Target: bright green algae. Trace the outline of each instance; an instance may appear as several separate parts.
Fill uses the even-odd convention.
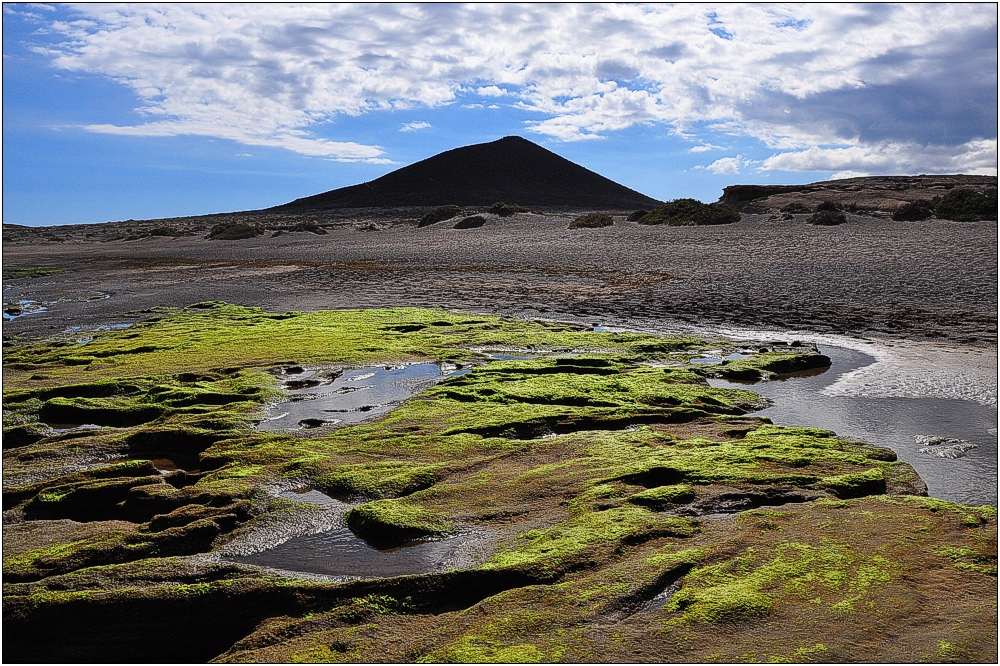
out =
[[[570,628],[585,607],[617,617],[675,577],[689,576],[666,609],[675,632],[695,626],[770,616],[788,604],[820,598],[831,613],[862,612],[881,586],[899,580],[898,562],[883,554],[795,536],[779,539],[752,553],[731,549],[698,516],[721,492],[755,496],[795,493],[806,521],[818,496],[853,510],[855,499],[897,492],[897,481],[913,472],[884,450],[844,441],[827,431],[773,426],[743,414],[762,403],[753,391],[711,388],[689,358],[726,343],[681,337],[595,332],[559,323],[531,322],[419,309],[271,314],[227,304],[207,303],[172,312],[125,330],[102,334],[86,345],[51,340],[9,348],[5,358],[5,435],[4,510],[18,506],[28,518],[120,521],[103,533],[21,552],[4,560],[5,580],[23,586],[76,586],[91,578],[160,568],[173,557],[217,549],[245,530],[309,508],[272,496],[274,483],[309,485],[359,505],[346,516],[354,531],[373,538],[403,540],[467,530],[499,530],[507,535],[471,572],[497,588],[499,610],[489,628],[445,639],[404,659],[534,661],[597,657],[590,640]],[[469,373],[445,379],[378,420],[318,433],[264,433],[251,429],[265,404],[282,396],[271,368],[294,365],[352,366],[404,361],[471,364]],[[987,531],[995,535],[995,515],[930,500],[911,506],[901,499],[892,507],[960,525],[963,536],[938,545],[931,556],[963,575],[996,576]],[[71,467],[80,457],[161,457],[192,455],[199,472],[164,475],[141,460],[80,469]],[[377,612],[358,598],[344,606],[312,600],[304,606],[346,618],[406,617],[421,607],[392,603]],[[341,650],[310,646],[280,659],[370,660],[362,647]],[[39,424],[56,414],[108,426],[102,430],[54,435]],[[766,371],[809,354],[788,351],[740,360],[739,370]],[[780,654],[789,659],[824,658],[819,639],[800,643]],[[486,362],[488,350],[546,352],[555,357]],[[746,523],[765,535],[793,527],[782,520],[762,514]],[[180,594],[183,574],[158,584]],[[511,630],[537,637],[512,643]],[[71,603],[58,595],[39,604]],[[137,582],[142,597],[152,589]]]

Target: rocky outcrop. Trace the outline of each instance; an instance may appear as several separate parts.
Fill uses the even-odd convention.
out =
[[[787,207],[803,206],[812,213],[821,202],[830,201],[839,204],[844,210],[880,217],[888,217],[904,204],[920,200],[932,200],[956,188],[970,189],[978,192],[997,187],[997,176],[945,175],[921,175],[917,176],[876,176],[817,182],[803,185],[733,185],[725,188],[719,202],[746,213],[776,213]]]

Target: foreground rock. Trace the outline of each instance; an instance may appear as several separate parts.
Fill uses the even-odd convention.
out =
[[[818,430],[774,426],[749,413],[763,404],[753,391],[711,388],[697,359],[706,351],[729,351],[726,341],[594,331],[580,327],[417,309],[272,314],[220,303],[202,303],[120,331],[104,333],[84,345],[56,338],[8,347],[4,356],[4,430],[33,428],[36,435],[4,450],[4,658],[8,661],[744,661],[991,661],[996,659],[996,511],[921,497],[921,480],[891,452]],[[264,408],[290,387],[337,376],[342,368],[420,361],[436,361],[450,374],[381,418],[353,425],[280,432],[254,430]],[[473,545],[448,566],[406,576],[371,574],[340,578],[226,562],[227,557],[345,524],[382,547],[407,548],[412,539],[461,539]],[[824,364],[814,349],[799,346],[749,355],[717,370],[762,375]],[[97,429],[43,421],[54,407],[107,424]],[[341,508],[327,510],[294,498],[293,488],[321,491]],[[490,359],[498,353],[529,358]]]

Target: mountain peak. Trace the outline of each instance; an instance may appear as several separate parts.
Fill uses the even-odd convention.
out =
[[[334,190],[301,199],[270,209],[279,212],[298,212],[350,208],[436,206],[448,204],[487,206],[499,201],[529,206],[554,206],[587,209],[627,209],[656,206],[659,202],[572,162],[520,136],[512,135],[491,142],[455,148],[394,171],[370,182]]]

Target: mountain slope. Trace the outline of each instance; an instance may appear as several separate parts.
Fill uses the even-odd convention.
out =
[[[658,201],[621,185],[520,137],[510,136],[492,142],[453,149],[399,169],[367,183],[342,188],[300,199],[268,210],[276,212],[293,212],[351,208],[457,205],[484,206],[500,201],[528,206],[557,206],[587,208],[631,209],[659,205]]]

